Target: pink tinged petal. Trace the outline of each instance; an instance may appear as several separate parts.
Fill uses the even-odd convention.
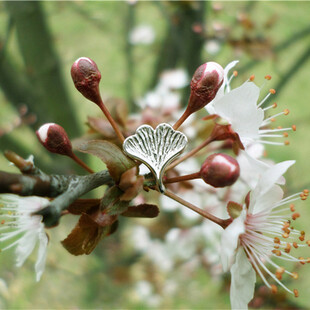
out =
[[[46,258],[47,250],[48,238],[43,229],[39,234],[39,246],[36,264],[35,265],[36,279],[37,283],[40,279],[44,271],[45,267]]]
[[[228,121],[232,126],[233,130],[238,133],[241,139],[246,138],[251,138],[253,139],[258,138],[259,128],[262,123],[264,118],[264,114],[263,110],[257,107],[257,102],[259,95],[259,89],[254,83],[250,82],[246,82],[239,87],[234,89],[216,102],[214,104],[214,108],[217,114]]]
[[[29,231],[28,231],[20,238],[15,252],[16,256],[16,265],[17,267],[21,267],[25,261],[32,252],[35,246],[38,237],[36,232],[35,232],[31,230]]]
[[[231,284],[230,293],[231,309],[248,309],[248,304],[252,299],[254,295],[255,284],[256,280],[256,274],[243,249],[244,248],[239,248],[236,255],[236,260],[234,264],[231,268]]]
[[[224,272],[228,271],[231,266],[234,262],[235,256],[239,241],[239,236],[245,232],[245,226],[244,222],[246,217],[246,210],[243,210],[238,218],[237,218],[223,231],[221,241],[221,258],[223,270]]]
[[[266,193],[273,187],[275,183],[277,183],[290,166],[291,166],[295,163],[294,159],[289,161],[285,161],[277,164],[271,167],[263,173],[261,177],[251,195],[250,208],[250,210],[253,210],[253,206],[255,205],[255,201],[261,196],[262,196]]]

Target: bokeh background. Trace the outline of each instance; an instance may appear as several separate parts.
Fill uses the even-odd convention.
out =
[[[31,2],[1,1],[0,9],[0,170],[15,171],[1,154],[6,149],[10,149],[26,157],[34,153],[36,164],[47,172],[69,173],[75,171],[82,172],[68,159],[47,153],[37,141],[34,132],[44,122],[56,122],[63,126],[71,138],[77,138],[87,130],[86,120],[88,115],[95,116],[100,115],[97,107],[82,97],[75,89],[70,76],[71,65],[79,57],[86,56],[95,60],[102,74],[101,91],[104,97],[116,97],[125,100],[131,113],[139,113],[138,100],[155,87],[162,72],[168,69],[184,69],[190,77],[199,65],[207,61],[218,61],[223,67],[232,60],[239,59],[238,74],[233,85],[239,85],[254,73],[256,82],[267,94],[268,88],[275,88],[277,92],[272,98],[282,110],[287,107],[291,113],[279,121],[282,126],[297,125],[297,131],[291,134],[289,146],[267,148],[268,156],[276,161],[296,159],[297,163],[287,174],[288,194],[310,186],[309,144],[310,124],[309,95],[310,49],[310,3],[298,1],[233,1],[217,2],[181,1],[61,1]],[[178,263],[170,274],[160,271],[135,250],[129,237],[130,230],[136,223],[123,220],[123,228],[100,244],[90,256],[75,257],[66,252],[59,242],[69,233],[77,219],[68,218],[63,221],[60,228],[52,230],[46,269],[40,283],[35,282],[33,268],[34,254],[19,271],[14,266],[13,252],[0,253],[0,307],[8,309],[40,308],[71,309],[111,309],[128,308],[133,309],[166,308],[212,309],[229,307],[228,275],[214,276],[210,266],[199,265],[193,270],[181,269]],[[303,267],[299,280],[293,285],[301,292],[298,299],[284,294],[270,295],[258,282],[257,299],[251,307],[303,309],[310,308],[309,293],[310,267]],[[169,223],[177,224],[171,214],[166,218],[164,213],[151,226],[155,237],[163,239]],[[304,204],[299,226],[307,228],[310,217],[309,205]],[[96,170],[105,168],[99,160],[83,157]],[[181,91],[184,104],[188,95],[188,86]],[[263,77],[268,73],[273,77],[267,84]],[[139,225],[150,225],[149,220],[139,221]]]

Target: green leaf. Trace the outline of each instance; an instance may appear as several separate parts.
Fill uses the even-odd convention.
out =
[[[82,152],[94,155],[100,158],[106,165],[112,178],[117,182],[119,181],[122,174],[129,169],[135,166],[135,162],[130,159],[126,156],[124,154],[121,149],[114,144],[110,142],[102,140],[90,140],[92,141],[87,141],[82,144],[77,149]]]

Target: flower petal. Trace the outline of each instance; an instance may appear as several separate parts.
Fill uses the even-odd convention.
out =
[[[256,279],[256,274],[243,249],[244,248],[239,248],[236,255],[236,260],[234,264],[231,268],[231,284],[230,293],[231,309],[248,309],[248,304],[253,298]]]
[[[291,166],[295,163],[294,159],[289,161],[285,161],[277,164],[271,167],[262,174],[261,177],[252,193],[250,203],[249,212],[253,212],[254,206],[257,200],[268,192],[273,188],[274,190],[279,192],[274,186],[280,179],[290,166]],[[270,193],[266,195],[270,197],[271,194]]]
[[[236,60],[231,62],[225,67],[224,72],[224,80],[222,85],[219,89],[214,99],[208,104],[205,107],[207,111],[210,115],[215,114],[216,114],[216,112],[214,108],[214,104],[221,98],[224,96],[225,92],[230,92],[230,87],[228,81],[229,81],[228,74],[231,69],[240,61]]]
[[[33,250],[35,246],[38,237],[36,233],[33,232],[35,231],[29,230],[19,239],[18,244],[15,251],[16,257],[16,265],[17,267],[21,267]]]
[[[249,213],[254,214],[265,211],[268,211],[268,215],[272,210],[274,205],[275,206],[283,197],[283,191],[280,186],[276,185],[273,185],[268,192],[264,193],[264,194],[259,196],[252,200],[255,202],[251,203],[252,198],[250,200]]]
[[[237,218],[223,231],[221,241],[221,258],[223,270],[225,272],[229,270],[230,266],[234,263],[235,253],[238,246],[239,236],[243,233],[245,232],[245,226],[244,222],[246,217],[246,210],[243,210],[238,218]]]
[[[242,142],[246,139],[256,138],[258,137],[259,129],[263,121],[264,117],[264,113],[262,109],[257,107],[257,101],[259,97],[260,90],[254,83],[250,82],[246,82],[239,87],[231,91],[214,103],[214,107],[216,114],[227,120],[231,125],[233,130],[238,133]]]
[[[36,264],[35,265],[36,279],[37,283],[40,279],[44,271],[45,267],[46,258],[47,250],[48,238],[44,230],[44,229],[41,230],[39,234],[39,246]]]

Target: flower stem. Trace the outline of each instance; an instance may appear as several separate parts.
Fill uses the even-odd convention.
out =
[[[171,164],[166,168],[166,172],[167,171],[173,168],[179,164],[180,163],[197,153],[199,151],[213,141],[213,138],[209,137],[209,138],[205,140],[202,144],[198,146],[188,153],[178,159]]]
[[[194,173],[186,175],[176,177],[172,178],[171,178],[164,180],[164,184],[179,182],[195,179],[202,177],[200,176],[200,172],[195,172],[197,173]]]
[[[123,135],[118,126],[112,117],[110,113],[104,104],[101,98],[100,97],[100,102],[97,103],[100,108],[110,123],[114,130],[119,140],[123,143],[125,139]]]
[[[177,122],[173,125],[173,129],[176,130],[180,127],[183,123],[191,114],[188,110],[187,108]]]
[[[227,227],[230,222],[230,219],[226,220],[219,218],[213,215],[206,211],[199,208],[184,200],[180,197],[168,190],[166,190],[164,194],[174,200],[185,206],[190,209],[199,214],[205,218],[217,224],[223,228],[224,229]]]
[[[90,173],[94,173],[94,171],[90,168],[79,158],[72,152],[71,156],[69,157],[71,158],[79,165],[84,169]]]

